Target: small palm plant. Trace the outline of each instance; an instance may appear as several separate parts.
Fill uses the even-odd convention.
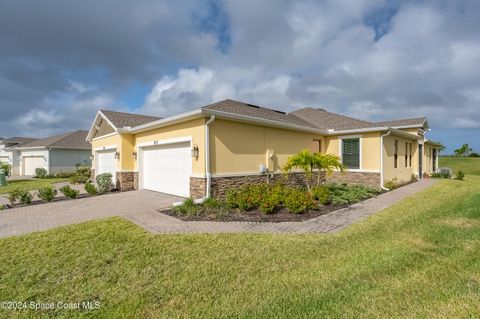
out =
[[[308,191],[311,192],[311,188],[313,183],[312,178],[314,169],[317,169],[321,172],[325,172],[326,174],[330,174],[336,169],[343,170],[343,166],[337,156],[331,154],[313,153],[309,149],[305,149],[300,152],[290,157],[287,162],[283,168],[283,170],[287,176],[293,170],[291,169],[297,168],[303,170],[305,177],[305,183]],[[321,175],[319,173],[317,183],[320,184],[321,180]]]
[[[313,154],[315,155],[317,161],[316,166],[316,168],[318,168],[320,172],[325,172],[325,176],[328,175],[332,174],[334,170],[338,170],[343,172],[344,168],[344,166],[341,162],[339,157],[332,154],[328,154],[317,153]],[[317,183],[319,186],[321,182],[321,175],[323,174],[318,174],[318,178]]]

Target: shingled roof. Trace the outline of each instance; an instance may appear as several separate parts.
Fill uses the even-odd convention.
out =
[[[297,116],[280,111],[254,105],[233,100],[228,99],[202,107],[205,110],[210,110],[233,114],[255,118],[279,122],[287,124],[296,125],[316,129],[317,127]]]
[[[1,142],[1,143],[6,145],[9,144],[13,144],[14,147],[19,146],[23,144],[29,143],[34,141],[38,139],[35,138],[21,137],[13,137],[5,139],[4,138]]]
[[[129,127],[133,127],[141,125],[157,120],[161,119],[160,117],[145,115],[113,111],[105,110],[101,110],[101,113],[117,128]]]
[[[327,130],[332,129],[336,130],[347,129],[353,129],[371,127],[373,126],[373,123],[349,117],[342,115],[329,112],[325,110],[307,107],[308,108],[303,108],[290,113],[319,128]]]
[[[89,131],[81,130],[76,130],[78,131],[69,132],[45,138],[39,139],[29,143],[21,145],[21,148],[40,147],[50,148],[71,149],[84,149],[88,150],[91,149],[91,145],[85,140]]]
[[[375,126],[387,126],[391,127],[412,126],[423,126],[424,124],[427,120],[425,117],[419,117],[421,118],[402,119],[389,121],[377,122],[376,121]]]

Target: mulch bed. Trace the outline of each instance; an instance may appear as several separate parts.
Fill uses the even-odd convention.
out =
[[[236,221],[247,222],[297,222],[307,220],[324,214],[329,212],[348,207],[349,205],[327,205],[329,206],[324,206],[317,210],[312,210],[299,214],[290,213],[286,208],[278,208],[271,214],[265,214],[256,209],[248,211],[242,211],[238,209],[233,209],[229,210],[223,215],[202,213],[199,215],[187,215],[179,214],[175,211],[171,209],[167,210],[160,210],[159,212],[179,219],[185,221],[213,221],[232,222]]]

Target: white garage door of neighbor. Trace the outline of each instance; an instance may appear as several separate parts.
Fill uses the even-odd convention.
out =
[[[43,168],[48,169],[47,167],[47,163],[43,156],[29,156],[27,157],[23,157],[23,162],[24,168],[23,175],[26,175],[31,176],[35,175],[35,170],[38,168]]]
[[[142,164],[141,169],[141,176],[143,183],[143,188],[151,190],[184,197],[189,197],[190,193],[190,177],[192,170],[192,163],[190,146],[190,142],[177,143],[151,147],[143,148]]]
[[[95,174],[98,175],[105,173],[111,173],[114,180],[115,180],[116,176],[117,164],[117,159],[115,159],[115,155],[116,151],[114,148],[113,150],[103,151],[99,151],[96,153],[97,165]]]

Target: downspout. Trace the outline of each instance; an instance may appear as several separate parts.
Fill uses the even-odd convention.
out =
[[[391,190],[385,187],[384,186],[384,137],[388,136],[392,133],[390,129],[389,129],[387,133],[383,135],[381,135],[381,146],[380,150],[381,160],[381,165],[380,169],[381,177],[381,185],[380,185],[382,190],[388,191]]]
[[[210,160],[210,152],[209,139],[210,141],[209,132],[210,124],[212,124],[215,120],[215,115],[211,115],[210,119],[205,123],[205,170],[207,179],[206,192],[205,197],[195,200],[195,203],[199,204],[203,203],[206,199],[210,198],[211,194],[211,181]]]

